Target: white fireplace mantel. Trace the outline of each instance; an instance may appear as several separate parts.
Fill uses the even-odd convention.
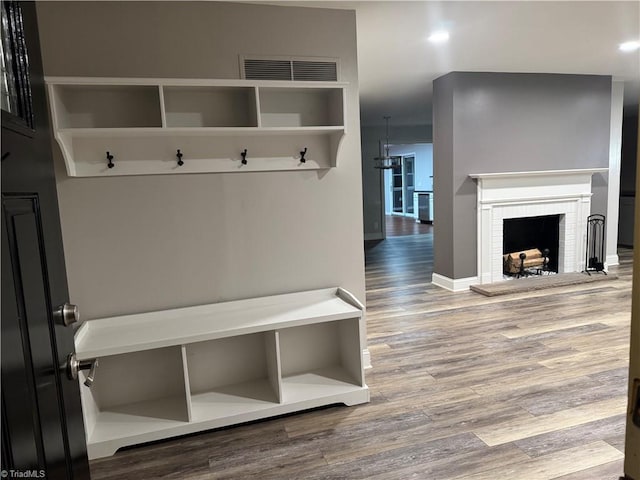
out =
[[[607,173],[607,168],[584,169],[470,174],[469,176],[477,181],[478,222],[477,235],[478,280],[482,285],[503,280],[502,265],[502,247],[503,225],[505,219],[551,215],[560,215],[559,272],[581,271],[584,267],[584,256],[586,237],[586,218],[590,214],[591,194],[591,180],[593,173]]]
[[[604,173],[608,171],[608,168],[590,168],[586,169],[576,169],[556,170],[534,171],[512,172],[485,173],[473,174],[469,174],[469,177],[476,179],[476,178],[487,179],[510,178],[547,176],[551,175],[556,177],[559,176],[573,176],[585,174],[591,175],[594,173]]]

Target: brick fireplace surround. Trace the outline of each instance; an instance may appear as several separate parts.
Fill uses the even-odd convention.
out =
[[[558,273],[569,273],[583,270],[586,239],[586,221],[591,209],[591,178],[595,172],[607,172],[606,168],[587,169],[473,174],[468,175],[477,181],[477,258],[478,284],[488,284],[504,280],[502,259],[503,237],[503,224],[505,219],[551,215],[560,215]]]

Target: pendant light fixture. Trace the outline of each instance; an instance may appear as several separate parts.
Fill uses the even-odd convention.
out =
[[[374,168],[381,169],[390,169],[395,166],[399,165],[399,157],[394,158],[389,155],[389,122],[390,116],[384,116],[386,124],[386,141],[383,146],[381,140],[379,143],[379,156],[374,158]]]

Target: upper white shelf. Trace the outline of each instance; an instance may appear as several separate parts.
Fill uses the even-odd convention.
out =
[[[335,82],[303,82],[224,80],[92,78],[47,77],[47,82],[54,134],[61,147],[69,176],[98,176],[280,170],[323,169],[337,166],[337,154],[346,129],[346,84]],[[246,164],[241,154],[246,150]]]
[[[113,136],[134,137],[178,135],[183,136],[240,136],[244,135],[253,136],[286,135],[319,135],[329,133],[343,133],[344,127],[338,126],[328,126],[326,127],[163,127],[113,128],[64,128],[59,130],[59,134],[77,137],[108,137]]]
[[[308,324],[362,317],[363,306],[348,292],[340,287],[281,295],[168,310],[92,320],[85,322],[76,333],[76,353],[79,360],[196,342]]]

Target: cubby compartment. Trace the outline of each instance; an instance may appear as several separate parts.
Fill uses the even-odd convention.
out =
[[[188,395],[186,389],[182,352],[180,346],[174,346],[110,356],[99,357],[93,385],[89,388],[83,386],[83,408],[85,415],[85,422],[90,443],[99,443],[123,437],[130,437],[173,427],[189,421]]]
[[[166,127],[258,127],[255,87],[226,87],[204,86],[164,86],[163,91],[166,120]]]
[[[297,402],[325,396],[330,396],[352,391],[354,386],[359,387],[364,385],[361,355],[362,350],[359,331],[359,318],[307,325],[279,330],[283,401],[288,402]]]
[[[269,87],[261,87],[259,91],[259,98],[261,127],[299,127],[344,126],[344,93],[342,88],[290,88],[286,89]]]
[[[244,414],[272,407],[280,402],[279,362],[277,351],[277,334],[273,331],[224,338],[187,345],[186,350],[191,396],[192,417],[194,421],[204,421]]]
[[[162,120],[158,86],[149,85],[56,85],[53,92],[54,102],[54,110],[53,115],[59,129],[74,128],[121,128],[144,127],[162,127]]]

